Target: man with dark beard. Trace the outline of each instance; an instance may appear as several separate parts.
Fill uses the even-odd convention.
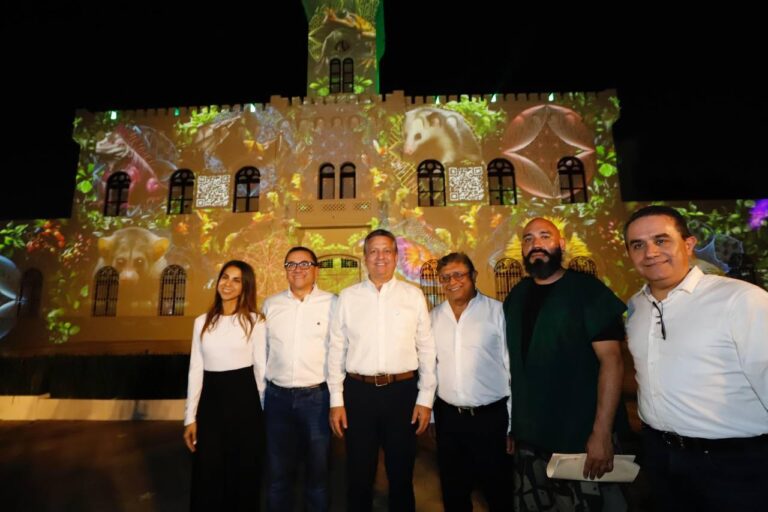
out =
[[[512,410],[511,434],[515,442],[516,483],[515,488],[515,509],[523,511],[621,510],[627,506],[617,485],[549,479],[544,468],[553,453],[587,453],[583,473],[584,479],[596,479],[613,470],[613,436],[616,426],[626,425],[626,411],[619,406],[623,369],[620,342],[625,336],[622,319],[625,306],[603,283],[591,276],[565,269],[561,265],[565,243],[555,224],[543,218],[535,218],[525,225],[522,240],[522,254],[525,267],[529,275],[511,290],[504,303],[511,372]]]

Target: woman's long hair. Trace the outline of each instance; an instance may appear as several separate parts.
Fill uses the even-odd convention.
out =
[[[227,262],[223,265],[216,281],[216,289],[214,302],[210,309],[208,310],[201,334],[201,340],[206,331],[212,330],[215,326],[223,312],[223,302],[218,290],[218,285],[225,271],[231,267],[235,267],[241,271],[241,280],[242,290],[236,307],[235,314],[247,337],[249,338],[257,319],[262,319],[263,315],[257,310],[256,301],[256,281],[253,269],[248,263],[238,260],[232,260]]]

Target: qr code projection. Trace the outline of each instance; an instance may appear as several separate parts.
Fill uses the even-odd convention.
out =
[[[197,183],[197,189],[196,208],[225,207],[229,205],[231,175],[213,175],[211,176],[199,176]]]
[[[448,169],[449,189],[449,201],[482,201],[485,197],[485,189],[483,179],[483,168],[479,166],[475,167],[451,167]]]

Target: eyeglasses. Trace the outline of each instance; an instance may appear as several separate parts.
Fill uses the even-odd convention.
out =
[[[663,303],[659,303],[652,301],[653,306],[657,311],[659,315],[657,324],[660,324],[662,337],[663,340],[666,340],[666,332],[665,325],[663,319]]]
[[[297,269],[297,268],[301,270],[306,270],[313,266],[317,266],[317,263],[310,261],[302,261],[300,262],[284,262],[284,268],[288,271],[293,271]]]
[[[439,281],[444,284],[450,283],[452,279],[458,282],[463,281],[466,276],[469,275],[469,272],[455,272],[448,274],[442,274],[438,276]]]

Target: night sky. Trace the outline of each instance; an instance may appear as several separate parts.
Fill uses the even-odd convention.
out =
[[[624,200],[677,199],[721,199],[768,197],[767,139],[768,91],[759,77],[764,66],[762,34],[757,13],[699,12],[670,13],[644,6],[644,11],[622,13],[590,12],[589,6],[565,11],[551,3],[534,11],[511,2],[475,0],[463,6],[434,0],[390,1],[385,2],[386,49],[380,68],[381,92],[400,90],[413,95],[572,91],[618,89],[622,110],[621,119],[614,128]],[[265,102],[272,96],[302,96],[306,94],[306,21],[300,0],[281,0],[265,7],[258,1],[243,6],[224,0],[193,10],[177,2],[140,1],[105,4],[80,1],[63,5],[28,2],[3,8],[0,37],[3,90],[3,185],[0,189],[0,218],[69,217],[78,149],[71,139],[71,125],[76,108],[94,110]]]

